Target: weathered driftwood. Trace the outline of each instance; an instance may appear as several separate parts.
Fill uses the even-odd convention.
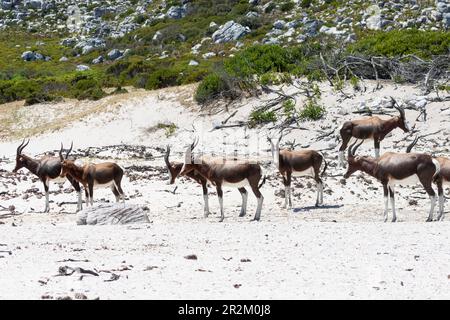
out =
[[[150,222],[147,215],[149,213],[149,209],[143,206],[119,203],[112,204],[102,204],[86,208],[78,213],[77,225],[101,225],[124,224],[133,224],[148,223]]]

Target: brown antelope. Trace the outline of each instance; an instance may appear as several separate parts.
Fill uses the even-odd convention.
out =
[[[195,170],[192,170],[185,175],[198,183],[202,185],[203,194],[204,202],[204,216],[207,217],[210,213],[209,208],[208,195],[207,180]],[[170,146],[167,146],[166,152],[164,158],[166,166],[168,170],[169,175],[169,179],[168,184],[174,184],[176,179],[179,175],[183,167],[184,163],[180,162],[170,162],[169,160],[170,150]],[[243,190],[246,197],[246,192],[244,188]],[[241,214],[245,215],[242,211]],[[242,196],[244,200],[244,195],[242,195]],[[239,191],[243,189],[241,188]]]
[[[317,192],[316,207],[323,204],[323,182],[321,178],[327,169],[327,163],[323,155],[314,150],[296,150],[292,151],[284,149],[280,150],[279,146],[282,136],[280,136],[275,143],[274,143],[272,138],[268,137],[268,141],[270,142],[273,161],[275,166],[279,171],[282,176],[285,189],[285,203],[284,207],[292,208],[291,191],[291,182],[292,176],[306,176],[313,177],[317,184]],[[320,169],[324,161],[324,167],[321,174]]]
[[[439,162],[441,169],[436,181],[435,181],[438,187],[439,203],[439,210],[440,212],[438,218],[437,216],[437,220],[443,220],[444,218],[444,193],[443,186],[446,185],[450,188],[450,159],[445,157],[436,157],[436,160]]]
[[[122,168],[118,165],[116,163],[108,162],[97,164],[86,164],[81,167],[76,165],[74,161],[69,160],[60,158],[61,164],[61,169],[60,174],[62,177],[69,176],[82,184],[85,190],[86,200],[86,205],[93,204],[93,192],[94,188],[107,187],[111,187],[112,191],[115,196],[117,202],[119,202],[121,197],[123,203],[125,200],[124,194],[121,186],[121,182],[124,172]]]
[[[439,162],[440,170],[439,175],[435,178],[435,182],[438,188],[439,206],[439,215],[436,220],[444,220],[444,185],[450,186],[450,159],[440,156],[442,157],[434,157]],[[407,147],[407,152],[410,152],[411,150],[418,141],[419,137],[416,137],[412,143]]]
[[[46,213],[50,211],[49,198],[49,186],[51,181],[58,183],[64,183],[65,179],[60,179],[61,165],[60,158],[57,157],[45,156],[39,159],[34,159],[21,153],[23,150],[29,143],[30,139],[25,143],[24,139],[23,142],[18,146],[16,156],[16,165],[12,172],[16,173],[20,169],[24,167],[28,169],[32,173],[39,177],[44,185],[46,203],[44,212]],[[81,189],[78,182],[70,177],[67,178],[78,194],[77,211],[82,209]],[[65,158],[67,159],[72,149],[72,146],[67,152]],[[62,157],[61,151],[60,149],[60,157]]]
[[[404,109],[398,105],[394,98],[391,97],[394,107],[399,111],[400,115],[386,120],[381,119],[377,116],[373,116],[368,118],[349,121],[345,122],[340,130],[341,140],[342,138],[342,144],[339,150],[339,163],[342,168],[344,165],[344,152],[348,144],[352,137],[359,139],[369,139],[374,141],[375,153],[376,158],[380,158],[380,143],[390,132],[396,128],[399,128],[408,133],[410,129],[406,119]]]
[[[431,207],[427,221],[432,221],[436,199],[435,192],[432,187],[432,182],[439,175],[440,169],[440,165],[438,161],[433,159],[431,155],[418,153],[397,153],[389,152],[385,153],[379,158],[374,158],[367,156],[355,156],[356,151],[363,141],[355,146],[357,139],[348,150],[348,169],[344,176],[345,180],[349,178],[351,174],[359,170],[364,172],[374,177],[382,183],[384,192],[385,206],[384,218],[386,223],[388,216],[388,197],[389,195],[393,213],[392,222],[396,221],[394,190],[395,185],[408,185],[415,184],[420,181],[431,200]]]
[[[231,187],[238,188],[242,196],[242,206],[240,216],[246,215],[247,193],[245,186],[250,186],[258,201],[256,213],[253,220],[258,221],[260,220],[262,205],[264,198],[259,190],[265,181],[265,176],[260,184],[262,176],[262,170],[259,164],[251,162],[247,160],[238,160],[236,159],[230,160],[214,157],[209,157],[203,156],[193,157],[192,152],[198,143],[198,139],[187,148],[185,155],[185,160],[181,170],[180,175],[186,175],[195,170],[199,174],[210,183],[216,187],[220,208],[221,215],[220,222],[224,221],[223,198],[223,192],[222,187]]]

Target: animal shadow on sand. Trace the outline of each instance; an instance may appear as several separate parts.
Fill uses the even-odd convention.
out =
[[[322,205],[318,207],[314,206],[310,206],[294,208],[291,210],[295,213],[307,212],[311,210],[324,209],[335,209],[343,207],[343,205]]]

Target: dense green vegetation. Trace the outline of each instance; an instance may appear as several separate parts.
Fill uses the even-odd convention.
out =
[[[129,85],[150,90],[202,81],[194,98],[200,103],[206,103],[217,98],[237,98],[242,91],[254,88],[257,83],[269,85],[290,82],[293,77],[306,77],[312,81],[325,79],[320,69],[319,52],[326,58],[341,44],[326,36],[321,36],[298,45],[285,47],[277,45],[251,45],[256,40],[260,40],[270,28],[271,20],[276,19],[277,14],[255,18],[246,18],[245,14],[249,9],[248,0],[213,0],[200,0],[194,2],[190,14],[182,19],[168,19],[156,20],[146,27],[140,28],[124,37],[107,41],[107,48],[97,49],[85,55],[80,55],[78,50],[60,45],[60,41],[69,35],[49,36],[12,30],[1,32],[0,40],[0,103],[25,99],[27,104],[50,101],[63,97],[82,99],[98,99],[106,95],[102,88],[111,87],[120,88]],[[345,48],[345,54],[388,56],[413,54],[428,60],[434,55],[449,53],[450,37],[448,33],[439,31],[395,30],[390,32],[359,32],[358,41]],[[233,43],[223,44],[206,43],[200,50],[200,54],[211,51],[218,55],[207,60],[191,53],[191,48],[203,38],[212,34],[209,24],[213,21],[220,25],[231,19],[252,27],[252,32],[241,40],[246,48],[229,57]],[[93,65],[91,61],[101,55],[105,56],[111,48],[130,49],[129,54],[122,59]],[[21,59],[22,52],[30,50],[50,57],[51,61],[40,61],[26,62]],[[291,9],[293,2],[288,0],[278,1],[280,11]],[[78,64],[90,65],[91,70],[80,72],[75,71]],[[171,54],[166,58],[159,58],[163,50]],[[162,34],[161,39],[153,40],[157,30]],[[189,66],[190,59],[198,61],[199,65]],[[302,6],[309,7],[312,1],[302,1]],[[68,61],[58,61],[63,56],[67,57]],[[350,77],[356,86],[357,78]]]
[[[360,36],[360,40],[349,46],[348,51],[354,53],[359,53],[369,55],[394,57],[412,54],[416,55],[422,58],[428,59],[435,55],[449,54],[450,42],[450,33],[442,31],[420,31],[415,28],[410,30],[393,30],[389,32],[371,32]]]

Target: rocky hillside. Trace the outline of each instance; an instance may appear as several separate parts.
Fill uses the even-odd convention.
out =
[[[130,85],[141,88],[153,89],[196,82],[217,69],[224,59],[235,56],[237,52],[256,45],[273,45],[289,47],[322,43],[310,55],[317,55],[326,45],[330,48],[357,44],[358,48],[375,54],[392,55],[426,52],[421,57],[448,53],[450,37],[447,31],[450,26],[450,3],[446,0],[375,1],[311,0],[177,0],[166,1],[156,0],[102,1],[80,0],[75,1],[19,0],[1,0],[0,19],[0,48],[2,52],[0,59],[0,103],[28,98],[30,103],[54,100],[57,96],[98,99],[106,94],[101,88]],[[88,81],[79,85],[80,76],[76,72],[88,72],[81,80]],[[387,41],[379,35],[393,34]]]

